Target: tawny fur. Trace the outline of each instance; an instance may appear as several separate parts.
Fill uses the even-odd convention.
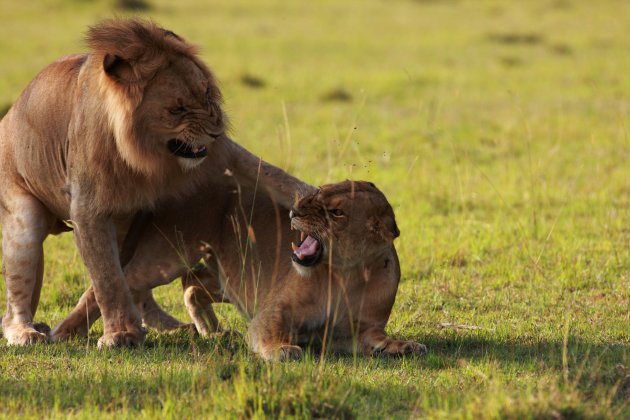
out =
[[[145,20],[108,20],[91,28],[87,33],[88,53],[61,58],[43,70],[27,87],[0,123],[0,221],[3,231],[3,272],[7,287],[7,311],[2,321],[3,332],[9,343],[21,345],[47,340],[47,335],[34,329],[33,317],[37,308],[43,276],[43,241],[47,235],[67,230],[61,220],[71,221],[80,253],[91,275],[95,294],[104,317],[104,334],[98,346],[140,345],[145,334],[121,269],[115,226],[140,210],[154,207],[159,200],[173,197],[182,200],[196,189],[202,167],[218,165],[217,171],[229,168],[249,182],[267,185],[282,199],[290,202],[294,188],[293,178],[263,163],[225,137],[226,119],[220,107],[221,95],[211,71],[195,56],[195,48],[180,37]],[[183,163],[166,146],[172,138],[193,146],[208,148],[208,156]]]
[[[326,186],[300,200],[295,207],[293,220],[289,222],[289,207],[275,204],[266,193],[237,185],[231,188],[209,184],[185,206],[167,205],[158,209],[151,222],[137,239],[137,248],[125,270],[130,287],[135,293],[140,310],[144,312],[146,324],[161,329],[183,326],[160,310],[149,291],[182,275],[186,305],[198,331],[207,334],[222,330],[212,309],[212,303],[229,301],[251,320],[248,337],[253,350],[263,358],[283,360],[302,356],[300,344],[313,341],[337,351],[371,354],[380,353],[395,355],[410,353],[421,354],[427,351],[423,345],[412,341],[395,340],[387,336],[385,329],[396,295],[400,274],[399,264],[393,241],[398,234],[393,211],[382,193],[369,183],[348,181]],[[290,224],[307,233],[317,233],[325,245],[321,263],[312,267],[298,267],[291,260],[290,242],[299,240],[299,234],[291,229]],[[84,334],[86,325],[94,321],[98,313],[92,292],[88,289],[71,315],[61,324],[68,333]],[[212,253],[204,269],[191,268],[210,248]],[[343,216],[333,216],[327,211],[332,208],[343,210]]]

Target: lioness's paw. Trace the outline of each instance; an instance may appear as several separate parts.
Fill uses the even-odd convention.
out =
[[[98,341],[97,347],[100,349],[120,347],[140,347],[144,342],[146,332],[142,330],[134,332],[125,331],[110,333],[105,333]]]
[[[258,353],[264,359],[270,361],[279,361],[281,362],[301,359],[303,351],[300,346],[285,344],[280,346],[268,347]]]
[[[283,345],[278,348],[277,353],[277,360],[282,362],[286,361],[297,360],[301,360],[303,352],[301,347],[293,345]]]
[[[385,349],[383,349],[381,353],[387,355],[394,356],[409,355],[407,354],[416,355],[426,355],[428,352],[427,347],[423,344],[412,341],[394,340],[388,344]]]

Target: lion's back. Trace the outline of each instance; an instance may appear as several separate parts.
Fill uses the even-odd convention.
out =
[[[48,193],[50,181],[54,184],[57,192],[65,183],[66,172],[65,163],[65,146],[68,136],[68,129],[78,98],[77,85],[78,74],[88,55],[73,55],[64,57],[54,62],[41,71],[27,86],[0,123],[0,157],[3,163],[2,175],[7,181],[21,178],[28,179],[29,188],[43,201],[51,200],[48,205],[56,209],[61,204]]]
[[[77,79],[80,70],[88,55],[73,55],[64,57],[52,63],[40,72],[27,86],[5,117],[2,124],[7,124],[9,129],[17,130],[24,129],[29,129],[44,137],[56,134],[65,135],[77,94]]]

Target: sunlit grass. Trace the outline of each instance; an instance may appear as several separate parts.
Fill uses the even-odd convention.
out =
[[[419,0],[320,2],[177,1],[148,0],[150,17],[201,46],[203,57],[219,77],[233,125],[232,136],[246,147],[314,185],[349,178],[371,180],[384,191],[395,208],[402,235],[397,241],[404,276],[388,329],[391,334],[424,342],[430,349],[429,357],[392,360],[310,356],[300,363],[265,364],[253,357],[244,344],[151,333],[143,350],[99,352],[94,348],[102,326],[97,324],[89,340],[16,350],[0,342],[0,411],[5,415],[103,417],[112,414],[130,416],[218,416],[375,417],[630,417],[630,227],[629,42],[630,8],[622,1],[425,1]],[[46,1],[0,2],[0,110],[11,103],[37,72],[58,56],[83,50],[81,39],[87,25],[114,14],[115,1]],[[67,314],[90,282],[69,235],[47,239],[44,289],[37,319],[54,325]],[[186,320],[179,283],[156,290],[158,301],[180,318]],[[243,331],[246,324],[233,308],[223,305],[218,312],[225,326]],[[479,327],[459,330],[439,326],[446,323]]]

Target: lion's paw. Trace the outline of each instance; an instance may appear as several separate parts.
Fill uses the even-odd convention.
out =
[[[30,345],[38,343],[48,343],[48,334],[37,331],[35,328],[23,326],[19,327],[13,327],[4,332],[7,339],[9,345],[13,345],[20,346]]]

